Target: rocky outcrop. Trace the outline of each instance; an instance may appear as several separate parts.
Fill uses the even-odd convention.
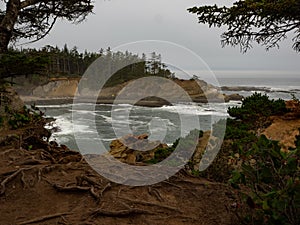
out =
[[[298,135],[300,135],[299,131],[300,125],[300,102],[296,100],[289,100],[291,101],[286,101],[286,106],[289,111],[283,115],[279,116],[274,116],[271,118],[272,122],[270,126],[263,130],[262,132],[268,139],[275,140],[279,141],[281,147],[282,147],[283,151],[287,151],[291,148],[296,148],[295,143],[297,134]]]
[[[242,91],[260,91],[269,92],[271,91],[270,88],[263,87],[247,86],[222,86],[221,89],[223,91],[239,92]]]
[[[0,88],[0,112],[2,116],[7,106],[10,111],[19,111],[23,109],[24,105],[23,101],[20,98],[16,92],[12,87],[8,86],[6,87],[4,87]]]
[[[161,148],[165,148],[169,147],[165,144],[163,144],[158,141],[149,141],[148,139],[148,135],[146,134],[145,134],[137,136],[129,135],[126,136],[121,138],[122,139],[113,140],[110,145],[110,149],[109,153],[117,159],[121,161],[122,162],[129,164],[134,164],[148,161],[154,158],[155,151]]]
[[[225,102],[234,101],[242,101],[244,97],[242,95],[238,94],[229,94],[231,95],[226,95],[224,96]]]
[[[61,97],[74,97],[75,94],[77,90],[79,80],[77,79],[62,79],[58,80],[53,80],[46,84],[41,86],[39,86],[32,91],[32,95],[38,97],[46,97],[50,98]]]
[[[148,141],[148,134],[143,134],[138,136],[128,135],[121,138],[122,139],[113,140],[110,145],[110,149],[109,153],[115,158],[119,160],[124,163],[135,165],[144,164],[155,158],[155,154],[158,149],[167,149],[168,145],[160,143],[159,141]],[[214,160],[208,158],[202,159],[205,151],[214,150],[218,142],[218,138],[211,136],[211,131],[205,131],[202,137],[199,138],[198,143],[190,160],[190,165],[193,166],[189,169],[199,170],[201,160],[207,161]]]
[[[74,97],[77,91],[77,87],[79,89],[77,94],[83,99],[93,99],[97,96],[98,103],[111,104],[115,103],[118,104],[122,103],[131,104],[133,99],[140,99],[135,105],[150,106],[158,106],[167,105],[171,103],[191,101],[200,103],[215,102],[227,102],[233,100],[241,100],[243,97],[237,94],[225,95],[221,93],[219,88],[212,85],[202,80],[184,80],[175,78],[170,82],[149,82],[145,79],[140,80],[137,86],[134,80],[110,87],[104,87],[98,94],[98,91],[92,90],[86,87],[78,87],[79,78],[73,79],[54,79],[44,85],[36,87],[32,92],[32,97],[47,98],[59,98]],[[120,96],[121,93],[122,99],[116,100],[116,96]],[[153,97],[154,96],[162,96],[161,98]],[[148,95],[152,92],[152,96]],[[188,94],[189,99],[186,98]]]
[[[227,95],[222,94],[219,90],[219,88],[212,85],[202,80],[184,80],[175,78],[170,82],[163,82],[152,80],[149,83],[147,79],[138,81],[138,88],[135,81],[128,82],[112,87],[107,87],[102,89],[98,97],[98,101],[101,103],[112,103],[115,99],[115,97],[121,94],[123,103],[128,103],[132,99],[140,99],[142,100],[136,104],[149,106],[145,102],[152,102],[153,106],[157,106],[166,105],[172,103],[190,101],[201,103],[214,102],[227,102],[233,100],[242,100],[243,96],[237,94]],[[99,94],[93,91],[86,88],[79,91],[81,97],[91,97]],[[150,97],[144,98],[144,96],[148,96],[149,93],[155,93],[155,97]],[[158,96],[163,96],[163,98],[159,99]],[[188,100],[186,96],[190,96]],[[121,101],[116,103],[122,103]]]

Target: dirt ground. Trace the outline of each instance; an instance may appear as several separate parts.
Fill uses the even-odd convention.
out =
[[[71,151],[65,146],[60,146],[56,143],[42,140],[50,135],[44,128],[45,123],[41,121],[15,130],[5,130],[5,126],[0,129],[0,225],[54,224],[73,225],[97,225],[150,224],[148,225],[163,224],[177,225],[184,224],[210,225],[225,224],[238,224],[236,213],[240,205],[234,189],[224,184],[211,182],[207,180],[190,176],[183,170],[167,180],[150,186],[132,187],[113,183],[96,173],[78,152]],[[11,97],[17,97],[16,93]]]
[[[300,105],[299,101],[291,100],[286,102],[286,106],[291,111],[282,116],[274,116],[270,118],[272,122],[271,125],[262,131],[262,134],[266,135],[266,137],[272,140],[276,140],[279,141],[280,145],[282,148],[282,150],[286,151],[290,149],[291,148],[295,148],[296,146],[295,147],[296,136],[299,135],[300,121]]]
[[[111,224],[152,224],[195,224],[199,225],[226,224],[237,224],[237,219],[235,212],[237,201],[234,191],[226,185],[212,182],[202,179],[191,177],[182,171],[171,178],[155,185],[140,187],[131,187],[113,183],[98,175],[85,161],[80,154],[69,150],[64,147],[54,147],[49,145],[47,150],[39,149],[29,151],[22,149],[7,147],[0,147],[0,225],[19,224]]]

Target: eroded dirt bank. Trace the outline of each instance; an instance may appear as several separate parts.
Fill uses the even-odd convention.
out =
[[[136,224],[235,224],[237,219],[234,212],[237,200],[234,191],[224,184],[210,182],[204,179],[194,178],[182,171],[171,178],[155,185],[140,187],[131,187],[113,183],[97,174],[85,161],[79,153],[68,150],[65,146],[59,147],[54,143],[38,142],[34,149],[28,150],[14,146],[2,146],[0,150],[0,215],[0,224]]]

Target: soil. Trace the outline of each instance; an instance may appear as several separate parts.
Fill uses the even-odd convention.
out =
[[[207,180],[190,176],[182,170],[171,178],[155,185],[138,187],[125,186],[111,182],[98,174],[88,165],[80,153],[69,150],[66,146],[59,146],[54,142],[49,143],[41,140],[37,135],[40,131],[35,134],[31,127],[30,138],[19,138],[29,133],[25,128],[13,132],[13,136],[19,136],[18,141],[11,141],[0,148],[0,224],[6,225],[15,224],[19,225],[24,224],[119,224],[170,224],[174,225],[185,224],[203,224],[207,225],[220,224],[237,224],[236,208],[239,204],[234,189],[224,184],[211,182]],[[1,132],[2,140],[10,132]]]
[[[246,205],[242,205],[236,190],[225,184],[213,182],[199,177],[194,177],[182,170],[172,177],[162,182],[153,185],[137,187],[132,187],[114,183],[96,173],[80,153],[70,150],[64,145],[60,146],[54,142],[43,141],[43,136],[47,136],[47,132],[43,132],[43,125],[35,127],[30,126],[12,131],[2,130],[0,134],[0,225],[54,224],[111,225],[135,224],[140,225],[145,224],[154,225],[162,224],[179,225],[184,224],[188,225],[193,224],[202,225],[239,224],[238,216],[241,210],[249,210]],[[282,133],[288,133],[291,137],[285,140],[293,140],[294,131],[299,125],[298,113],[293,113],[297,118],[291,119],[290,115],[286,118],[279,117],[273,118],[273,124],[265,130],[265,134],[270,134],[273,139],[278,138],[280,141]]]
[[[280,146],[281,146],[283,151],[287,151],[291,148],[295,148],[296,146],[295,147],[296,136],[300,134],[299,132],[300,126],[300,102],[295,100],[291,100],[286,102],[286,105],[289,110],[289,112],[281,116],[274,116],[269,119],[272,121],[271,125],[262,131],[262,134],[266,135],[267,138],[270,139],[279,141]]]

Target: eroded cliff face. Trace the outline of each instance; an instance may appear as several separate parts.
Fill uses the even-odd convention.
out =
[[[74,97],[75,93],[76,93],[79,81],[79,79],[56,79],[58,80],[53,80],[46,84],[41,86],[36,87],[32,92],[32,96],[45,98],[46,97],[50,98],[59,97]]]
[[[289,112],[281,116],[275,116],[271,117],[272,123],[270,126],[263,130],[262,134],[266,135],[266,137],[273,140],[277,140],[284,151],[288,151],[291,148],[296,148],[295,143],[297,134],[298,135],[300,135],[299,131],[300,127],[300,102],[299,102],[295,100],[291,100],[286,102],[286,105],[289,110]]]
[[[122,99],[142,99],[149,95],[149,93],[155,93],[155,96],[161,97],[168,100],[175,101],[187,100],[186,96],[188,95],[190,99],[195,102],[204,102],[211,101],[220,102],[232,100],[241,100],[242,96],[238,95],[230,96],[226,96],[221,93],[218,88],[201,80],[189,80],[173,79],[172,82],[147,82],[147,80],[142,80],[137,84],[134,80],[111,87],[106,87],[101,90],[100,94],[96,91],[84,86],[77,88],[81,79],[55,79],[57,80],[52,80],[48,83],[44,85],[36,87],[32,92],[32,97],[52,98],[74,97],[78,89],[78,96],[88,98],[98,96],[98,99],[107,100],[114,100],[116,96],[122,95]],[[177,90],[181,89],[181,91]]]
[[[5,112],[5,108],[8,107],[8,110],[14,112],[15,112],[19,111],[23,109],[24,105],[23,101],[22,101],[14,89],[10,86],[5,86],[7,87],[0,87],[0,112],[2,116]]]

